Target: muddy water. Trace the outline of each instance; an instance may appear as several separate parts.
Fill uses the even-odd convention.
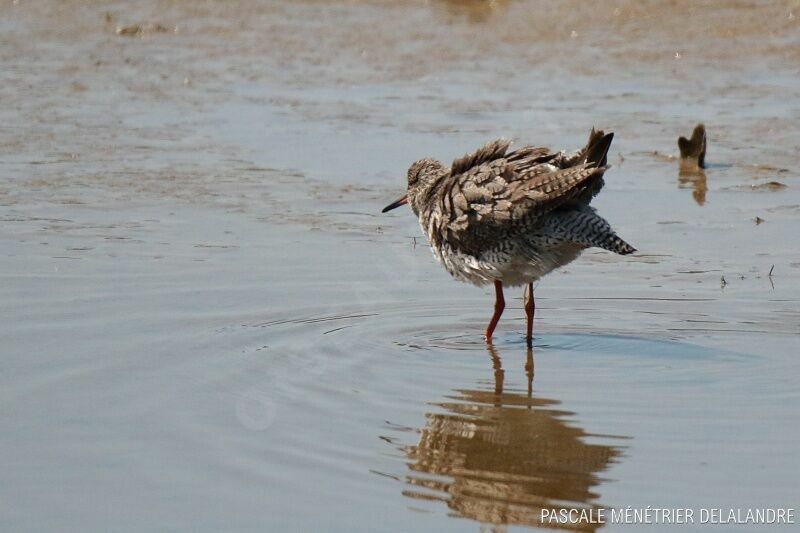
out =
[[[459,2],[111,3],[102,6],[73,2],[8,2],[0,8],[0,241],[0,468],[0,526],[5,530],[470,530],[540,526],[540,509],[797,507],[797,476],[800,268],[795,237],[800,208],[796,163],[800,144],[800,6],[795,2],[698,7],[691,3],[606,3]],[[640,252],[624,260],[596,250],[538,284],[536,338],[532,352],[524,348],[521,302],[513,292],[492,350],[479,337],[492,308],[490,292],[454,283],[433,261],[409,212],[378,213],[401,190],[407,163],[426,154],[448,160],[496,135],[567,148],[580,145],[592,124],[616,132],[606,187],[596,206]],[[675,140],[701,120],[708,126],[707,170],[681,173]]]

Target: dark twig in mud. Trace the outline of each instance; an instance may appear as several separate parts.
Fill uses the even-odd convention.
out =
[[[769,273],[768,274],[768,278],[770,282],[771,286],[773,290],[775,289],[772,275],[773,273],[774,267],[775,265],[773,264],[770,269]]]
[[[704,125],[701,123],[694,128],[691,138],[679,137],[678,142],[681,159],[686,162],[691,162],[701,169],[705,168],[705,164],[704,160],[706,152],[706,134]]]
[[[704,205],[708,188],[706,176],[704,172],[705,164],[704,160],[706,151],[706,136],[704,124],[698,124],[695,128],[690,140],[684,137],[679,137],[678,142],[680,153],[679,182],[679,186],[682,187],[689,185],[693,188],[693,196],[698,205]]]

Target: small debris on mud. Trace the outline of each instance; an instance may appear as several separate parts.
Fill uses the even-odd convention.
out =
[[[756,216],[753,220],[756,225],[759,225],[765,221],[766,220],[758,216]]]
[[[665,154],[657,150],[648,153],[655,159],[664,162],[672,162],[677,158],[673,155]]]
[[[164,33],[170,31],[165,25],[157,24],[147,24],[143,25],[135,24],[123,26],[118,26],[116,29],[116,34],[122,36],[141,36],[153,33]]]
[[[749,167],[758,172],[773,173],[785,173],[789,172],[789,169],[775,166],[767,164],[756,164]]]
[[[765,183],[759,184],[755,184],[751,185],[751,189],[756,190],[761,190],[776,191],[784,189],[788,186],[780,182],[774,181],[770,181]]]

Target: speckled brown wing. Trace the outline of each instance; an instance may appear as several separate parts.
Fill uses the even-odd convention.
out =
[[[494,154],[493,158],[472,157],[473,166],[458,174],[451,173],[446,186],[441,188],[442,195],[441,202],[451,204],[443,212],[448,214],[442,229],[447,233],[447,241],[463,252],[477,255],[482,250],[486,249],[487,242],[496,242],[534,227],[541,216],[584,193],[594,177],[601,175],[605,169],[586,163],[561,169],[548,162],[558,156],[545,148],[524,147],[508,154],[486,149],[496,140],[475,153]],[[454,163],[453,168],[465,168]]]

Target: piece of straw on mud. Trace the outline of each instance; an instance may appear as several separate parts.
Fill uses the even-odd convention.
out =
[[[775,181],[770,181],[765,183],[759,184],[752,184],[751,187],[752,190],[757,190],[778,191],[787,188],[787,185],[783,183]]]
[[[705,168],[705,164],[704,160],[706,151],[706,134],[704,124],[700,123],[694,129],[691,138],[679,137],[678,142],[681,159],[695,162],[699,168]]]

